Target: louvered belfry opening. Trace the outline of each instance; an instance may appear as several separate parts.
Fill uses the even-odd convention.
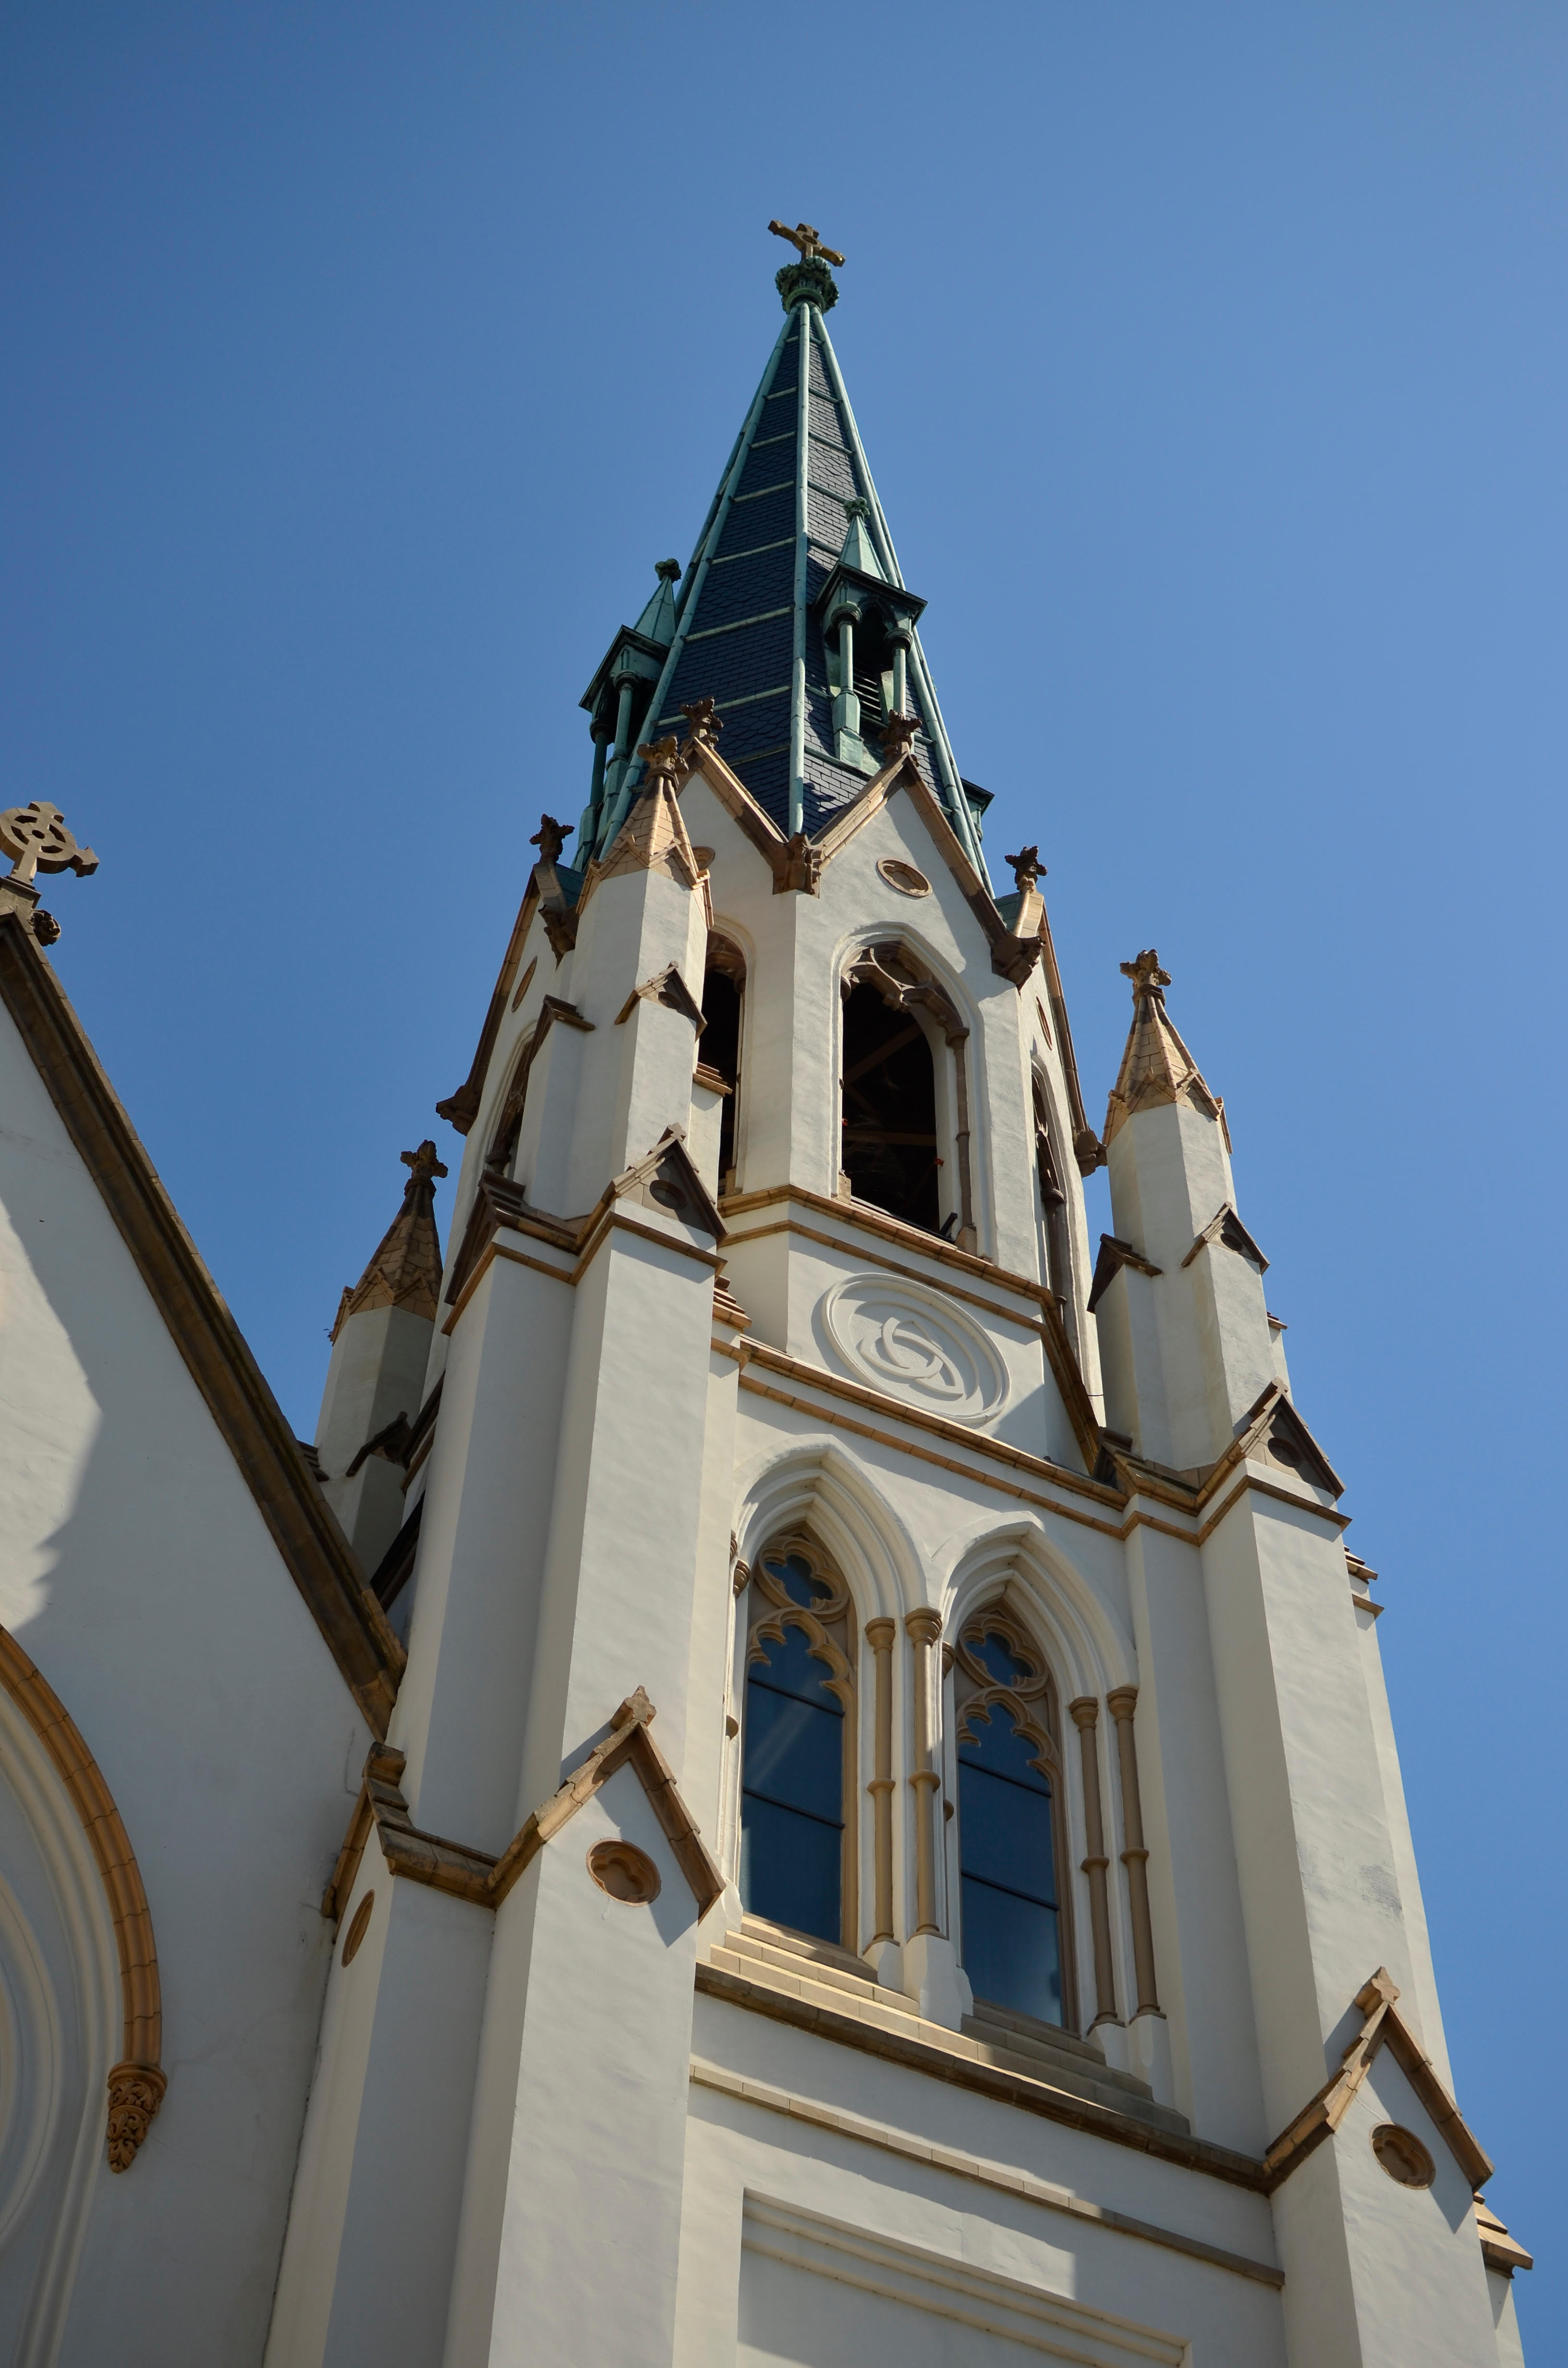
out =
[[[935,1071],[930,1043],[920,1022],[910,1012],[890,1007],[873,985],[853,985],[844,1005],[843,1136],[841,1165],[855,1196],[905,1222],[934,1233],[940,1224]]]

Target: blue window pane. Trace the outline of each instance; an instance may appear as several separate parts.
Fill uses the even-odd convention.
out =
[[[987,1671],[994,1683],[1010,1685],[1032,1679],[1038,1673],[1032,1664],[1016,1656],[1003,1636],[994,1633],[986,1634],[979,1640],[966,1639],[967,1649]]]
[[[747,1686],[744,1789],[780,1804],[840,1825],[843,1814],[843,1718],[789,1695],[778,1693],[754,1677]]]
[[[842,1706],[824,1683],[829,1674],[827,1663],[813,1656],[804,1631],[792,1625],[787,1628],[782,1642],[767,1641],[762,1648],[766,1656],[765,1665],[753,1664],[749,1676],[751,1682],[761,1681],[777,1691],[792,1694],[837,1716],[842,1716]]]
[[[962,1873],[1005,1887],[1046,1907],[1055,1907],[1050,1793],[1027,1790],[960,1759],[960,1863]]]
[[[1038,1756],[1038,1747],[1016,1727],[1011,1712],[1003,1704],[990,1703],[984,1712],[975,1712],[971,1720],[973,1740],[966,1739],[960,1746],[960,1761],[983,1767],[991,1772],[1038,1792],[1049,1793],[1049,1781],[1040,1769],[1031,1764]]]
[[[1063,2020],[1056,1914],[1051,1910],[965,1875],[961,1886],[964,1966],[977,1998],[1060,2026]]]
[[[746,1910],[795,1930],[835,1942],[841,1940],[840,1873],[842,1830],[747,1793],[743,1796],[740,1889]]]
[[[792,1601],[807,1611],[828,1598],[831,1592],[827,1586],[813,1576],[808,1564],[800,1555],[791,1555],[779,1560],[767,1559],[763,1566],[782,1587]]]

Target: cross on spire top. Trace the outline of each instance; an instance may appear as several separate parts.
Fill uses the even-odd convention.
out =
[[[437,1147],[432,1140],[425,1139],[415,1151],[404,1151],[400,1156],[401,1161],[412,1170],[411,1183],[415,1186],[430,1182],[435,1178],[447,1177],[449,1171],[438,1157]]]
[[[1152,948],[1140,952],[1132,961],[1119,965],[1122,974],[1132,980],[1135,1000],[1146,992],[1159,991],[1171,983],[1171,975],[1161,968],[1156,951]]]
[[[842,267],[846,261],[845,256],[823,244],[814,226],[802,222],[792,229],[777,220],[771,220],[768,225],[770,232],[787,240],[797,248],[803,262],[820,258],[832,265]]]

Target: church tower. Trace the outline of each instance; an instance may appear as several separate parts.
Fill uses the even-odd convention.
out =
[[[589,2368],[1170,2362],[1240,2368],[1517,2368],[1510,2279],[1529,2259],[1478,2199],[1492,2167],[1455,2105],[1364,1565],[1346,1550],[1341,1482],[1292,1398],[1259,1249],[1236,1205],[1225,1110],[1179,1035],[1153,950],[1127,964],[1134,1011],[1101,1135],[1087,1116],[1033,846],[998,894],[981,845],[987,794],[960,774],[828,329],[837,257],[803,224],[778,281],[784,318],[686,567],[670,561],[588,683],[591,772],[551,791],[530,873],[468,1076],[438,1110],[465,1141],[440,1281],[428,1276],[435,1149],[422,1146],[401,1217],[342,1312],[319,1441],[325,1486],[408,1649],[389,1725],[372,1744],[324,1903],[336,1939],[267,2357],[269,2368]],[[1114,1232],[1090,1245],[1083,1178],[1108,1165]]]

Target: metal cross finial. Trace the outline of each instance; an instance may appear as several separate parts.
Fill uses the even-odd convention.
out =
[[[660,779],[672,780],[679,768],[678,744],[676,735],[671,734],[650,745],[640,746],[637,753],[648,768],[649,780],[646,785],[651,790]]]
[[[882,750],[884,762],[892,762],[897,757],[907,756],[920,728],[918,717],[895,712],[888,717],[882,726]]]
[[[541,861],[553,864],[562,855],[565,837],[571,835],[574,825],[560,823],[546,814],[541,816],[540,830],[530,839],[529,844],[540,848]]]
[[[1014,870],[1016,888],[1021,893],[1035,886],[1046,868],[1040,863],[1038,845],[1029,845],[1020,849],[1019,853],[1005,856],[1004,860]]]
[[[449,1175],[449,1168],[440,1161],[433,1140],[425,1139],[415,1151],[405,1151],[400,1155],[401,1161],[412,1170],[412,1184],[417,1185]]]
[[[842,267],[846,259],[843,254],[828,247],[822,243],[814,227],[802,222],[792,229],[774,219],[768,225],[770,232],[787,240],[798,248],[802,260],[809,261],[819,257],[832,265]]]
[[[0,813],[0,850],[14,859],[10,879],[29,884],[39,871],[52,874],[69,869],[85,877],[97,871],[98,860],[91,849],[79,847],[58,808],[47,801],[35,802]]]
[[[1121,973],[1132,980],[1135,1001],[1144,991],[1160,990],[1171,983],[1170,974],[1161,968],[1155,950],[1152,948],[1140,952],[1133,961],[1120,964]]]
[[[681,707],[681,712],[687,718],[689,740],[697,746],[713,746],[724,726],[715,712],[716,701],[710,695]]]

